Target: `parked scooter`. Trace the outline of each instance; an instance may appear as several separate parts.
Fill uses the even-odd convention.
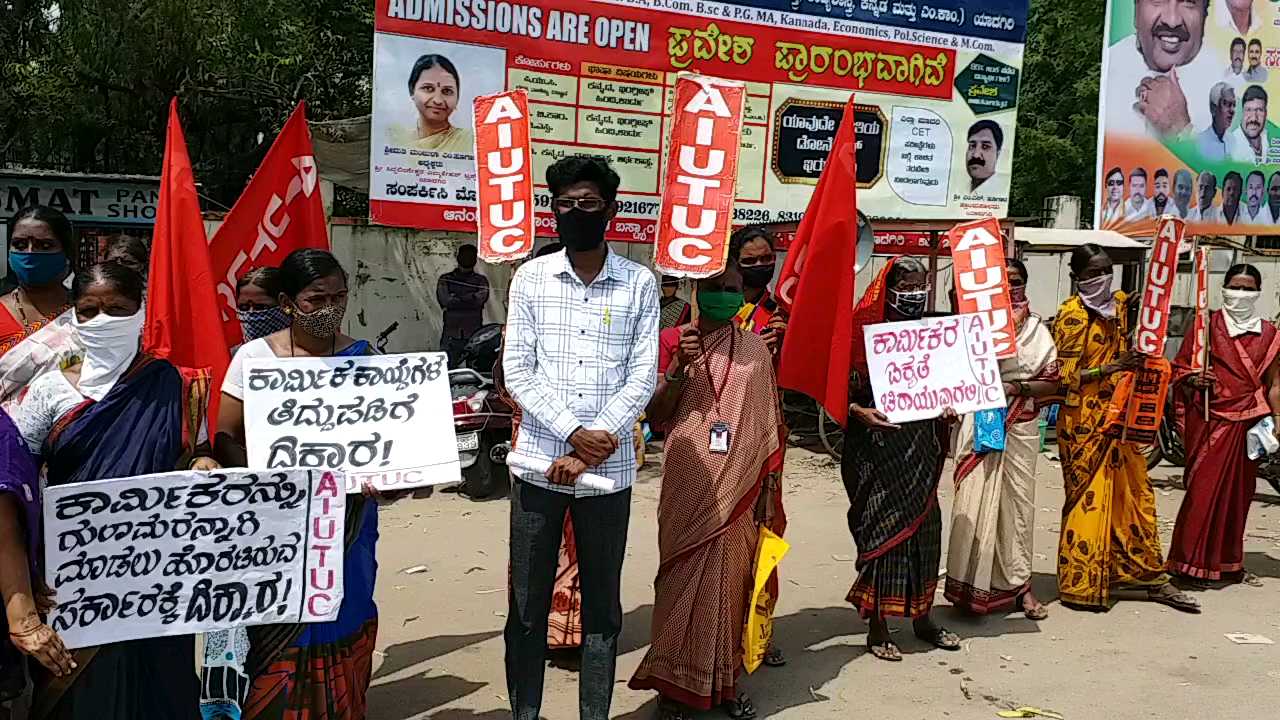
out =
[[[462,468],[463,482],[458,491],[473,499],[484,499],[498,494],[507,478],[506,459],[511,447],[513,410],[498,392],[493,382],[492,371],[501,346],[503,325],[491,324],[481,327],[467,343],[462,354],[461,367],[449,371],[457,447]]]

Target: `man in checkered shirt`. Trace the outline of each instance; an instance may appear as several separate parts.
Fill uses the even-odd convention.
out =
[[[580,717],[584,720],[607,720],[613,691],[618,637],[621,631],[620,575],[626,545],[632,485],[637,471],[633,439],[635,423],[652,396],[657,380],[659,309],[657,283],[651,271],[610,251],[603,238],[615,211],[619,176],[600,158],[571,155],[549,166],[546,177],[564,251],[533,259],[518,270],[511,283],[503,363],[506,387],[519,405],[522,417],[513,455],[524,459],[522,465],[547,466],[544,472],[512,467],[509,612],[505,632],[508,688],[515,720],[537,720],[541,706],[548,621],[565,513],[572,517],[580,574],[583,645],[580,679]],[[586,487],[579,480],[586,473],[608,479],[609,489]]]

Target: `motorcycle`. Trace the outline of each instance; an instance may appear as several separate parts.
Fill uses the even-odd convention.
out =
[[[457,491],[473,499],[485,499],[496,495],[507,475],[505,468],[507,456],[511,449],[513,410],[497,390],[492,374],[501,344],[503,325],[491,324],[480,327],[463,349],[460,367],[449,370],[449,376],[457,446],[464,481]]]
[[[1196,410],[1188,410],[1186,404],[1175,402],[1175,392],[1171,389],[1166,399],[1166,407],[1156,439],[1146,450],[1147,466],[1149,470],[1166,461],[1175,466],[1186,466],[1186,451],[1183,439],[1184,420],[1183,413]],[[1280,495],[1280,454],[1265,455],[1258,462],[1258,476],[1266,481]]]

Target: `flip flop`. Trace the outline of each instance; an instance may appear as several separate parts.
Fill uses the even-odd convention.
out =
[[[763,659],[763,664],[770,667],[781,667],[786,665],[787,661],[781,650],[776,647],[771,646]]]
[[[1264,584],[1261,578],[1257,575],[1248,571],[1244,571],[1241,582],[1252,587],[1263,587]]]
[[[1194,598],[1181,591],[1177,590],[1171,586],[1166,586],[1148,592],[1148,597],[1152,601],[1189,614],[1200,614],[1202,610],[1200,603]],[[1166,588],[1173,591],[1166,593]]]
[[[878,659],[889,662],[900,662],[903,660],[901,652],[897,645],[893,641],[888,639],[881,643],[873,645],[870,639],[867,640],[867,649],[872,655]]]
[[[939,649],[950,651],[958,651],[962,649],[962,645],[959,636],[944,627],[936,626],[934,631],[931,637],[916,632],[917,637]]]

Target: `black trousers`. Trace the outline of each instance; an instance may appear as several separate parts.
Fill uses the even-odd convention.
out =
[[[577,498],[516,480],[511,486],[509,611],[505,631],[507,682],[514,720],[538,720],[542,701],[548,625],[565,513],[571,513],[577,547],[582,607],[583,643],[579,688],[581,720],[608,720],[615,677],[617,645],[622,625],[620,583],[629,521],[631,489],[600,496]]]

